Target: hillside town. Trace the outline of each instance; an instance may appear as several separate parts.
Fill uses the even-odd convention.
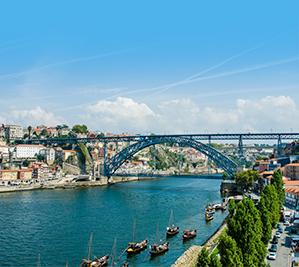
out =
[[[19,125],[2,125],[0,129],[0,185],[3,191],[13,188],[55,187],[59,184],[76,184],[75,182],[82,180],[99,180],[103,174],[104,156],[104,150],[103,143],[99,142],[83,145],[56,145],[48,146],[37,144],[22,144],[15,140],[76,137],[81,138],[104,136],[114,136],[114,134],[91,131],[84,125],[75,125],[71,127],[64,125],[58,125],[54,127],[49,127],[44,125],[23,127]],[[118,174],[145,175],[151,176],[160,175],[188,175],[204,173],[223,173],[220,169],[203,154],[191,148],[184,148],[173,145],[158,145],[143,150],[136,154],[133,158],[122,165],[117,172]],[[278,157],[275,147],[268,145],[263,146],[259,145],[244,146],[245,150],[244,168],[257,170],[264,184],[269,184],[274,171],[278,169],[282,171],[286,190],[286,202],[295,208],[299,207],[299,169],[298,142],[293,142],[285,145],[283,155]],[[216,148],[233,158],[237,156],[237,146],[233,144],[211,144]],[[107,157],[110,158],[129,144],[125,142],[108,143],[107,150]],[[117,136],[124,136],[129,134],[119,134]]]

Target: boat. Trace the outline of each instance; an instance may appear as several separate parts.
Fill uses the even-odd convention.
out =
[[[147,248],[148,242],[148,240],[144,240],[138,243],[136,242],[131,242],[129,243],[127,248],[126,250],[127,254],[129,254],[130,255],[139,253]]]
[[[168,225],[169,225],[166,229],[166,235],[167,237],[171,237],[179,233],[179,227],[177,226],[175,226],[174,221],[173,210],[171,210],[169,221]]]
[[[151,246],[150,253],[152,257],[160,255],[168,251],[169,249],[169,242],[165,242],[165,243],[159,245],[157,244],[156,243]]]
[[[88,253],[88,257],[87,259],[83,259],[80,266],[83,267],[101,267],[106,266],[108,265],[109,255],[107,255],[100,257],[101,258],[96,257],[92,260],[91,261],[92,250],[92,246],[93,234],[91,233],[89,241]]]
[[[214,214],[215,212],[215,205],[210,204],[209,203],[206,207],[205,211],[211,213],[209,214]]]
[[[148,240],[144,240],[140,242],[135,242],[136,223],[136,220],[134,220],[133,225],[133,242],[128,243],[128,245],[125,251],[126,251],[128,255],[136,254],[139,253],[147,248],[148,242]]]
[[[193,230],[184,230],[182,238],[183,238],[183,241],[185,241],[196,237],[197,233],[197,230],[195,229]]]
[[[210,215],[206,213],[205,218],[206,222],[208,222],[214,219],[213,215]]]
[[[129,263],[128,262],[124,262],[120,267],[129,267]]]
[[[179,233],[179,227],[177,226],[172,225],[171,227],[167,227],[166,232],[167,237],[171,237]]]

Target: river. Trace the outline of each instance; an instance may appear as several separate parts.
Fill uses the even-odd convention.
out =
[[[191,177],[172,177],[159,179],[124,183],[101,187],[60,190],[41,190],[0,194],[0,266],[16,266],[31,267],[37,265],[38,254],[40,254],[41,266],[55,267],[64,266],[68,263],[70,267],[79,267],[82,258],[87,257],[88,243],[91,231],[93,235],[93,255],[99,256],[111,253],[114,241],[116,237],[117,255],[121,253],[133,236],[133,221],[136,220],[136,239],[141,240],[147,238],[151,243],[159,239],[165,239],[165,228],[169,219],[170,209],[174,212],[175,222],[179,225],[181,230],[187,228],[194,228],[198,229],[198,237],[183,244],[181,238],[181,234],[170,239],[170,250],[164,255],[151,260],[147,251],[128,259],[130,266],[161,266],[165,267],[169,266],[190,246],[194,244],[201,244],[221,225],[226,213],[216,212],[214,220],[207,224],[204,218],[204,209],[207,203],[221,201],[220,190],[220,180],[206,179],[199,179]],[[122,261],[126,260],[126,255],[122,255]]]

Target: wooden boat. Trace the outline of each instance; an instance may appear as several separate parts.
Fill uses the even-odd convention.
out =
[[[100,258],[97,258],[97,257],[93,260],[89,260],[83,259],[81,265],[81,267],[100,267],[107,266],[108,264],[109,259],[109,255],[106,255]]]
[[[171,210],[170,216],[168,224],[168,227],[166,229],[166,235],[167,237],[171,237],[179,233],[179,227],[174,225],[174,219],[173,210]]]
[[[164,244],[159,244],[161,245],[155,244],[154,244],[151,246],[150,253],[152,257],[160,255],[168,251],[169,249],[169,242],[165,242]]]
[[[212,213],[206,212],[205,215],[205,219],[207,222],[213,220],[214,218]]]
[[[129,263],[128,262],[124,262],[120,267],[129,267]]]
[[[183,241],[185,241],[196,237],[197,233],[197,230],[195,229],[193,230],[184,230],[183,237],[182,235]]]
[[[127,254],[135,254],[139,253],[147,248],[148,242],[148,240],[143,240],[143,241],[138,243],[134,242],[129,243],[127,248],[126,250]]]
[[[167,237],[171,237],[179,233],[179,227],[177,226],[172,225],[171,227],[167,227],[166,229],[166,233]]]

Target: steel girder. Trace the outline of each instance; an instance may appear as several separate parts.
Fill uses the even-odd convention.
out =
[[[68,144],[84,143],[107,142],[137,142],[141,141],[146,138],[157,137],[157,138],[162,137],[175,138],[179,137],[186,138],[192,138],[196,140],[205,141],[235,140],[239,140],[241,136],[243,141],[248,140],[299,140],[299,133],[229,133],[225,134],[185,134],[163,135],[144,135],[122,136],[110,136],[106,137],[84,138],[75,138],[71,137],[65,138],[53,138],[41,139],[19,140],[11,140],[17,143],[38,144],[48,144],[46,145],[55,144],[63,144],[70,143]]]
[[[149,136],[143,138],[139,141],[132,144],[128,146],[118,153],[111,158],[105,161],[104,171],[104,175],[109,177],[114,174],[119,167],[127,160],[139,151],[147,147],[158,144],[177,144],[182,147],[189,147],[193,148],[207,156],[221,168],[231,176],[237,171],[237,164],[232,160],[217,150],[210,146],[202,143],[198,141],[191,137],[173,136]]]

